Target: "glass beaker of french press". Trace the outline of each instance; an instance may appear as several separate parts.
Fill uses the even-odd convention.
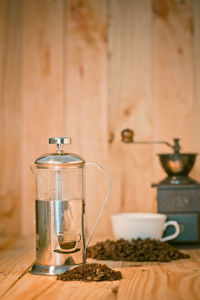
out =
[[[35,160],[35,164],[31,168],[36,178],[36,196],[35,207],[36,229],[36,261],[29,273],[41,275],[56,275],[72,268],[77,265],[83,264],[86,260],[86,249],[91,239],[102,212],[110,193],[111,184],[110,179],[106,171],[99,165],[93,162],[85,162],[83,158],[75,154],[63,152],[62,145],[71,143],[71,139],[66,137],[49,138],[49,144],[57,144],[58,149],[55,153],[47,154],[41,156]],[[85,167],[91,164],[95,165],[103,171],[107,178],[109,183],[109,189],[93,228],[86,244],[85,241]]]

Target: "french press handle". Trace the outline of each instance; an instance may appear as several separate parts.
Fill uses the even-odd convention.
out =
[[[107,178],[108,182],[108,191],[106,195],[105,199],[100,210],[94,225],[87,242],[85,248],[85,252],[86,254],[86,250],[92,238],[94,232],[101,216],[104,208],[109,197],[111,190],[111,181],[109,176],[105,169],[97,163],[95,162],[86,162],[85,164],[85,168],[89,165],[94,165],[100,169],[104,174]],[[85,190],[84,192],[84,199],[85,197]],[[84,188],[85,186],[85,181],[84,183]],[[85,176],[84,177],[85,179]]]

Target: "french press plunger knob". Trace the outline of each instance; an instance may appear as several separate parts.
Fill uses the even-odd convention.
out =
[[[59,152],[63,150],[61,150],[62,145],[67,144],[71,144],[71,138],[67,137],[52,137],[50,138],[49,139],[49,144],[57,144],[58,150]]]

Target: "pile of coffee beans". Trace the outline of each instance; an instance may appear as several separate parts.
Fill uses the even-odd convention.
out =
[[[68,281],[89,281],[87,282],[94,281],[112,281],[119,280],[123,277],[120,271],[116,271],[111,269],[104,264],[100,264],[92,263],[90,264],[84,264],[80,266],[76,267],[57,276],[58,281],[59,280]]]
[[[177,249],[168,243],[157,240],[146,239],[142,240],[140,239],[128,241],[122,239],[115,241],[107,240],[103,242],[99,242],[93,246],[87,248],[87,257],[99,260],[130,261],[141,261],[139,262],[147,261],[151,261],[168,262],[179,259],[184,258],[189,258],[189,255],[182,253]]]

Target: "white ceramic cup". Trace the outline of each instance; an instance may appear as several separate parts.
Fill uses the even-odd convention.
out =
[[[180,228],[179,224],[175,221],[169,221],[165,222],[167,218],[167,216],[163,214],[153,213],[120,213],[111,215],[112,228],[115,238],[120,239],[122,238],[126,240],[136,239],[139,238],[144,239],[148,238],[153,239],[164,241],[168,241],[173,239],[177,237],[180,233]],[[175,226],[175,233],[162,238],[163,234],[165,230],[169,226]]]

